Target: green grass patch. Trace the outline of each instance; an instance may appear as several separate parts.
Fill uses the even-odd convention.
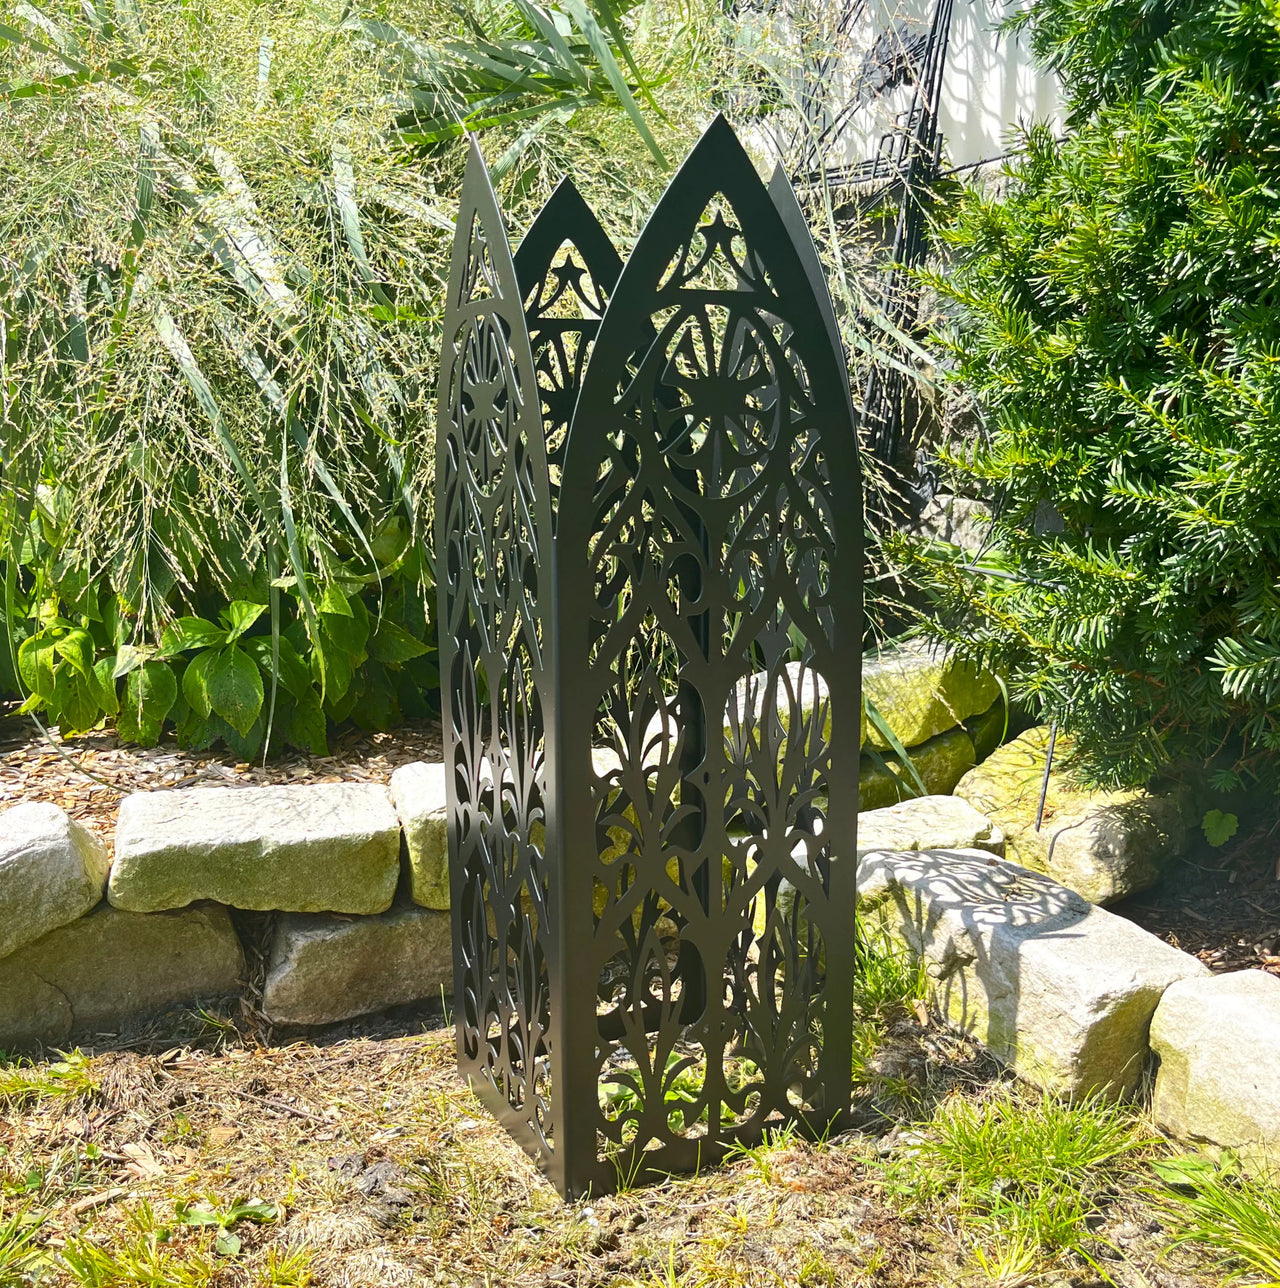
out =
[[[1245,1280],[1262,1288],[1280,1288],[1280,1185],[1243,1175],[1234,1157],[1227,1153],[1221,1160],[1192,1156],[1153,1163],[1153,1168],[1164,1185],[1155,1195],[1180,1244],[1197,1244],[1215,1254],[1230,1283]]]
[[[78,1049],[70,1053],[59,1052],[63,1059],[52,1063],[40,1064],[20,1059],[0,1066],[0,1104],[14,1104],[43,1099],[69,1099],[92,1094],[99,1088],[90,1061]]]
[[[25,1206],[8,1217],[0,1217],[0,1284],[8,1285],[19,1281],[19,1277],[33,1268],[38,1260],[39,1255],[36,1241],[44,1218]]]
[[[1026,1275],[1035,1261],[1072,1251],[1085,1255],[1090,1238],[1089,1219],[1099,1214],[1108,1192],[1120,1176],[1131,1169],[1152,1139],[1128,1109],[1093,1098],[1073,1103],[1010,1085],[1000,1085],[978,1100],[955,1094],[942,1103],[929,1120],[918,1125],[913,1145],[885,1166],[885,1187],[898,1205],[910,1211],[946,1209],[969,1240],[977,1261],[996,1281]]]

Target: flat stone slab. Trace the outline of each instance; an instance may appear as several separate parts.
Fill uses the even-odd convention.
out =
[[[103,898],[110,863],[104,846],[94,835],[53,804],[29,803],[6,809],[0,817],[0,959],[37,940],[58,927],[77,920],[94,908]]]
[[[1050,731],[1044,726],[1029,730],[997,750],[959,780],[954,793],[994,820],[1005,833],[1010,859],[1047,874],[1095,904],[1110,904],[1156,883],[1164,861],[1185,846],[1185,830],[1176,799],[1140,791],[1120,792],[1080,789],[1069,783],[1070,740],[1059,736],[1040,831],[1035,830]]]
[[[226,909],[212,904],[176,912],[145,915],[120,911],[104,904],[87,916],[58,929],[0,961],[0,1048],[11,1050],[63,1045],[81,1033],[115,1031],[124,1020],[179,1004],[235,992],[245,972],[242,949]]]
[[[396,769],[391,776],[390,791],[405,838],[410,896],[415,903],[428,908],[447,910],[450,906],[450,883],[448,861],[447,805],[444,763],[415,762]]]
[[[273,944],[263,998],[263,1010],[275,1024],[309,1025],[330,1023],[454,991],[449,913],[412,906],[403,906],[377,916],[351,919],[328,916],[289,915],[280,919]]]
[[[1143,1073],[1151,1018],[1166,989],[1177,980],[1207,975],[1205,966],[1133,924],[1098,907],[1045,876],[975,849],[869,854],[858,866],[860,913],[866,922],[881,925],[925,965],[942,1006],[953,1023],[977,1038],[1024,1079],[1056,1093],[1077,1096],[1099,1092],[1115,1098],[1132,1092]]]
[[[933,795],[907,800],[889,807],[861,812],[858,817],[857,845],[859,856],[876,851],[913,851],[929,849],[979,849],[1003,858],[1005,847],[1004,837],[998,826],[965,802],[953,796]]]
[[[391,905],[399,878],[400,825],[386,790],[378,784],[328,783],[277,787],[199,789],[135,793],[122,802],[117,825],[115,858],[108,889],[109,902],[123,910],[145,912],[177,908],[206,899],[244,909],[362,914],[381,913]]]
[[[1177,982],[1165,992],[1151,1026],[1151,1047],[1160,1060],[1155,1083],[1153,1107],[1156,1124],[1179,1140],[1235,1150],[1246,1170],[1280,1176],[1280,978],[1255,969]]]

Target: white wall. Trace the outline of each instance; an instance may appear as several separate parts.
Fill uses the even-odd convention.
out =
[[[1007,149],[1011,127],[1038,119],[1060,124],[1060,93],[1056,78],[1039,70],[1032,61],[1025,37],[1016,38],[998,30],[1005,8],[1003,0],[954,0],[950,39],[944,71],[940,111],[945,158],[955,168],[1002,155]],[[907,111],[912,101],[913,86],[903,85],[866,104],[851,116],[840,160],[848,164],[872,155],[881,136],[890,128],[895,113]],[[891,31],[901,22],[928,23],[933,9],[932,0],[874,0],[858,30],[850,33],[849,69],[855,79],[864,53],[882,31]]]
[[[1005,9],[994,0],[954,0],[951,34],[940,106],[940,124],[951,166],[962,166],[1004,153],[1010,126],[1036,119],[1060,122],[1060,93],[1056,78],[1037,69],[1031,61],[1025,38],[1016,39],[995,29]]]

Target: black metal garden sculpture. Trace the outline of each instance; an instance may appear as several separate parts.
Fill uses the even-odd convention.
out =
[[[624,266],[580,195],[567,180],[539,215],[513,260],[482,157],[472,143],[452,258],[440,382],[436,531],[459,1065],[488,1104],[566,1196],[704,1165],[790,1119],[821,1131],[848,1111],[850,1098],[857,792],[860,747],[861,523],[858,457],[843,354],[819,264],[791,187],[780,173],[766,189],[727,123],[717,118],[673,180]]]

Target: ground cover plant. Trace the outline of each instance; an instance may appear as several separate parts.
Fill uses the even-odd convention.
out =
[[[1154,1169],[1166,1188],[1156,1192],[1179,1243],[1196,1242],[1216,1254],[1222,1271],[1230,1282],[1261,1282],[1268,1288],[1280,1284],[1280,1187],[1243,1174],[1229,1151],[1218,1159],[1192,1156],[1159,1163]]]
[[[987,554],[975,563],[934,559],[930,571],[945,606],[977,621],[965,634],[1009,672],[1016,696],[1075,735],[1083,773],[1102,784],[1138,785],[1162,774],[1218,792],[1277,785],[1280,675],[1280,514],[1274,482],[1280,457],[1280,184],[1280,14],[1264,0],[1148,3],[1144,0],[1035,0],[1022,18],[1038,56],[1062,75],[1070,114],[1064,137],[1033,127],[998,186],[970,190],[955,204],[946,233],[948,263],[933,279],[951,314],[942,339],[957,378],[985,413],[985,435],[948,458],[959,486],[996,500]]]
[[[662,21],[662,40],[646,38],[633,4],[512,4],[455,9],[418,0],[360,8],[242,0],[220,5],[18,3],[0,25],[0,323],[5,649],[0,649],[0,686],[68,735],[112,717],[124,739],[152,745],[167,727],[189,748],[220,742],[247,760],[270,742],[324,752],[329,728],[348,717],[376,729],[430,709],[437,685],[431,624],[434,577],[427,545],[435,370],[443,285],[466,126],[482,131],[517,219],[570,170],[589,194],[627,175],[623,199],[599,204],[625,236],[646,210],[668,151],[678,155],[695,131],[676,88],[658,113],[652,93],[697,46],[696,12],[647,4],[646,22]]]

